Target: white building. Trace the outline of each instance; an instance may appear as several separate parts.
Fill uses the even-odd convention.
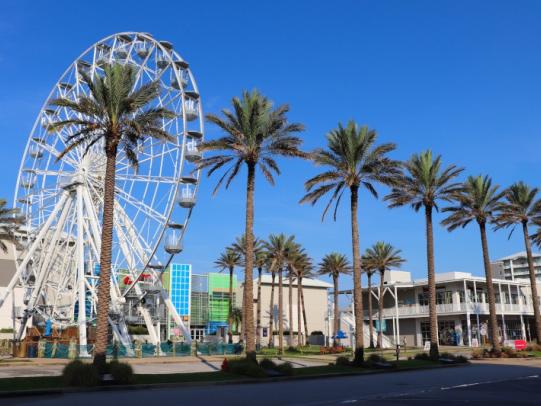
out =
[[[496,260],[491,263],[495,276],[502,279],[529,281],[529,270],[526,252],[522,251]],[[541,281],[541,254],[537,253],[532,253],[536,277],[537,281]]]
[[[23,297],[23,291],[19,288],[14,288],[14,294],[8,296],[6,301],[0,309],[0,331],[5,331],[13,328],[13,313],[20,313]],[[14,249],[14,247],[9,243],[7,253],[0,249],[0,297],[4,296],[6,292],[6,287],[15,273],[16,267]],[[12,333],[0,332],[0,338],[12,338],[13,334]],[[15,295],[15,306],[13,301]]]
[[[473,276],[469,273],[458,272],[436,274],[436,294],[438,321],[438,332],[440,345],[475,345],[486,342],[489,336],[488,327],[489,313],[485,278]],[[390,346],[398,343],[402,345],[422,347],[430,338],[428,311],[428,280],[412,280],[410,272],[390,271],[385,276],[383,323],[383,331]],[[494,279],[499,334],[502,340],[524,339],[531,340],[535,335],[532,301],[529,283],[521,280],[510,280]],[[378,319],[378,307],[379,287],[374,287],[370,296],[367,288],[363,289],[363,299],[365,322],[365,345],[368,346],[368,300],[372,299],[373,317],[374,322]],[[351,312],[342,312],[342,327],[347,328],[347,321],[352,319]]]

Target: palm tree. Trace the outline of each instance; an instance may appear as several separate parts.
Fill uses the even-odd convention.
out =
[[[244,323],[247,342],[246,347],[247,355],[251,357],[255,356],[255,335],[253,319],[253,285],[254,245],[253,225],[254,221],[254,195],[256,168],[259,168],[268,182],[274,185],[274,174],[281,174],[275,156],[293,157],[305,157],[304,153],[299,150],[302,140],[292,134],[303,131],[303,125],[298,123],[288,123],[287,118],[288,106],[284,104],[274,109],[272,102],[255,90],[251,92],[244,91],[241,98],[234,97],[232,101],[233,111],[222,109],[223,118],[211,114],[207,115],[207,120],[221,128],[225,135],[220,138],[202,143],[198,148],[202,151],[221,151],[218,155],[202,159],[198,163],[198,168],[209,168],[208,175],[225,166],[230,165],[218,182],[214,191],[216,192],[225,179],[227,188],[245,163],[247,170],[246,208],[245,232],[246,238],[246,250],[244,296],[246,319]]]
[[[457,203],[453,206],[444,208],[442,211],[451,213],[448,217],[442,221],[442,225],[446,226],[448,231],[452,231],[459,227],[464,228],[474,220],[477,222],[480,231],[482,251],[485,273],[489,306],[489,320],[491,332],[491,344],[495,353],[500,353],[501,348],[497,333],[498,329],[495,301],[495,293],[493,283],[493,278],[486,233],[486,225],[493,221],[502,194],[498,192],[498,186],[492,186],[492,180],[487,176],[484,177],[480,176],[475,177],[469,176],[463,186],[463,190],[458,192],[454,198]]]
[[[231,316],[232,323],[231,328],[232,330],[234,325],[235,327],[235,334],[238,334],[239,330],[239,326],[240,324],[241,326],[243,313],[242,310],[237,307],[234,307],[232,311],[232,318]]]
[[[305,182],[306,195],[301,199],[301,203],[309,202],[313,205],[323,196],[330,192],[331,197],[322,214],[322,220],[331,206],[335,202],[334,216],[335,220],[339,204],[345,190],[350,189],[350,207],[353,259],[354,306],[355,314],[355,364],[360,365],[364,360],[364,330],[361,278],[361,260],[359,242],[358,217],[358,193],[360,188],[364,188],[377,198],[375,183],[393,184],[394,179],[399,172],[399,163],[389,158],[387,154],[395,149],[395,145],[391,143],[375,145],[377,136],[375,130],[370,130],[366,127],[359,127],[354,121],[350,121],[345,128],[340,123],[337,128],[327,134],[328,150],[317,150],[312,153],[312,158],[316,165],[323,165],[330,168]]]
[[[233,248],[229,247],[222,253],[221,253],[219,258],[214,262],[215,266],[221,270],[229,270],[229,293],[228,316],[228,322],[229,326],[228,333],[228,340],[231,345],[234,342],[232,337],[233,333],[232,329],[233,323],[233,283],[234,271],[235,267],[241,265],[241,257]]]
[[[284,328],[284,319],[283,315],[284,310],[283,301],[283,271],[287,265],[288,255],[294,243],[294,236],[287,236],[283,234],[276,235],[271,234],[265,243],[265,247],[270,263],[269,268],[278,274],[278,313],[279,335],[279,349],[282,354],[285,346],[283,344]],[[275,309],[271,307],[271,315]],[[271,296],[271,306],[273,306],[273,301]],[[272,334],[272,329],[269,333]]]
[[[389,201],[391,208],[409,205],[417,212],[424,207],[425,217],[428,283],[429,295],[430,347],[430,355],[434,360],[439,357],[438,343],[436,301],[433,230],[432,220],[433,210],[438,210],[438,201],[445,201],[450,202],[455,194],[461,190],[462,184],[451,182],[464,170],[454,165],[450,165],[444,169],[441,168],[441,156],[433,157],[432,152],[428,150],[418,155],[414,154],[404,165],[405,171],[399,179],[397,184],[385,199]]]
[[[295,276],[295,272],[293,268],[294,262],[304,253],[304,249],[297,243],[291,243],[288,247],[287,256],[286,254],[288,277],[288,308],[289,312],[288,323],[289,327],[288,344],[289,347],[293,347],[293,283]],[[300,298],[300,292],[299,295]]]
[[[394,267],[398,267],[406,261],[400,256],[401,252],[402,251],[395,248],[390,244],[382,241],[378,241],[371,247],[366,250],[362,258],[363,262],[367,268],[378,270],[380,281],[378,303],[378,317],[379,323],[377,347],[381,349],[383,348],[383,333],[382,324],[383,320],[384,276],[385,272]]]
[[[301,325],[304,324],[305,338],[304,336],[305,341],[309,337],[307,320],[306,311],[304,304],[303,279],[312,276],[312,259],[308,256],[304,250],[303,250],[291,260],[290,265],[297,282],[297,326],[298,346],[303,345],[302,338],[302,329]]]
[[[59,155],[58,160],[76,148],[83,148],[83,155],[87,154],[95,145],[102,146],[106,157],[103,200],[104,198],[102,225],[96,337],[94,356],[94,362],[101,372],[105,370],[110,294],[111,264],[116,174],[115,170],[117,154],[120,148],[136,171],[138,167],[137,149],[148,137],[160,140],[174,141],[174,137],[162,129],[162,121],[176,117],[174,113],[162,107],[147,107],[160,94],[160,85],[158,81],[148,83],[134,90],[136,79],[136,69],[131,65],[105,65],[103,76],[96,74],[92,80],[84,71],[79,73],[89,89],[89,95],[79,95],[77,100],[62,98],[55,99],[49,104],[71,110],[74,114],[74,118],[52,123],[47,127],[50,132],[55,132],[67,127],[73,129],[73,133],[65,139],[66,147]]]
[[[495,221],[497,229],[512,227],[512,232],[517,224],[522,226],[523,235],[526,251],[530,278],[532,298],[537,338],[537,342],[541,344],[541,325],[540,308],[535,271],[528,228],[529,224],[541,224],[541,199],[536,199],[539,189],[537,188],[531,188],[523,182],[517,182],[504,191],[503,197],[504,199],[498,207],[498,214]]]
[[[333,346],[338,346],[338,341],[339,321],[340,321],[338,300],[339,298],[339,279],[340,275],[346,275],[351,273],[351,266],[349,261],[345,255],[335,252],[333,252],[324,256],[319,266],[318,274],[323,275],[328,275],[332,278],[333,282],[334,310],[334,319],[333,334],[334,332]]]
[[[17,216],[19,210],[15,208],[7,208],[6,205],[7,203],[5,199],[0,199],[0,248],[6,254],[8,250],[8,245],[5,243],[16,245],[14,246],[19,246],[16,236],[16,234],[19,230],[20,226],[23,222],[23,218]]]
[[[257,301],[256,312],[256,348],[260,348],[261,342],[261,289],[262,283],[261,278],[263,270],[267,262],[266,253],[263,247],[263,241],[255,237],[254,244],[254,264],[258,271]],[[232,247],[242,258],[245,258],[246,244],[245,234],[240,237],[238,237]],[[243,265],[245,264],[245,260],[243,259]],[[244,310],[244,304],[243,306],[243,312]]]
[[[372,297],[372,276],[377,270],[373,268],[368,267],[366,263],[363,263],[363,270],[367,277],[368,291],[368,303],[369,323],[369,327],[370,343],[369,348],[374,348],[374,342],[373,338],[374,332],[373,320]]]

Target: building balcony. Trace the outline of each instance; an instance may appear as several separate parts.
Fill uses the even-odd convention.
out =
[[[452,314],[464,314],[468,312],[473,315],[478,314],[489,314],[489,308],[488,303],[451,303],[447,304],[436,304],[436,310],[439,315]],[[428,317],[429,313],[429,309],[428,305],[411,304],[413,305],[402,305],[398,306],[398,317]],[[496,314],[516,314],[533,315],[533,310],[530,305],[508,304],[496,304]],[[396,317],[397,311],[397,307],[384,308],[383,315],[384,318],[391,318]],[[377,307],[373,312],[373,317],[375,320],[378,316]],[[366,320],[369,315],[367,309],[363,312]]]

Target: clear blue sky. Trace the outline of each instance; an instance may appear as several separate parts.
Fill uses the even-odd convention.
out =
[[[339,122],[354,119],[379,131],[381,141],[397,142],[396,158],[403,159],[428,147],[443,155],[445,162],[466,166],[466,174],[488,173],[502,186],[520,179],[541,186],[540,166],[541,56],[541,3],[534,1],[320,1],[225,2],[221,1],[129,1],[57,1],[39,2],[3,0],[0,6],[0,133],[2,142],[0,195],[12,199],[21,154],[36,115],[54,83],[70,63],[91,44],[111,33],[130,30],[150,32],[157,38],[172,41],[180,54],[189,61],[199,86],[206,112],[216,112],[244,89],[256,87],[278,103],[291,104],[291,119],[306,124],[305,149],[323,146],[325,133]],[[283,173],[274,188],[258,179],[256,198],[256,234],[263,237],[276,232],[293,233],[317,261],[326,253],[335,250],[351,254],[347,205],[342,206],[338,221],[320,222],[321,207],[298,206],[305,180],[317,171],[307,162],[280,161]],[[181,261],[192,262],[196,273],[212,270],[212,262],[224,246],[244,229],[244,172],[229,191],[222,191],[213,199],[210,192],[216,179],[204,179]],[[419,278],[426,273],[423,217],[407,208],[390,211],[384,204],[363,193],[360,203],[361,250],[381,238],[402,249],[408,261],[404,268]],[[483,274],[478,230],[473,226],[450,234],[438,226],[435,235],[437,272],[456,270]],[[489,235],[491,255],[494,259],[523,249],[519,232],[508,242],[506,231]],[[219,135],[216,129],[207,125],[207,138]]]

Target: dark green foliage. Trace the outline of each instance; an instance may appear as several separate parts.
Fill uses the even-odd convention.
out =
[[[415,354],[414,359],[416,360],[420,360],[427,361],[431,359],[429,354],[425,352],[421,352],[423,353],[419,353]]]
[[[351,366],[351,362],[349,358],[349,357],[344,356],[340,356],[336,358],[335,365],[340,366]]]
[[[269,369],[274,370],[276,367],[276,363],[271,360],[272,359],[264,358],[265,359],[261,360],[259,364],[261,368],[265,369]]]
[[[239,375],[243,375],[251,377],[266,377],[266,374],[261,366],[255,361],[249,358],[243,358],[241,359],[233,360],[229,360],[226,372],[228,372]]]
[[[99,374],[97,368],[92,364],[81,362],[83,361],[75,360],[65,366],[62,373],[63,381],[66,386],[95,386],[99,384],[100,380]]]
[[[468,358],[462,355],[458,355],[447,352],[445,352],[440,354],[440,358],[445,359],[451,360],[457,363],[469,363]]]
[[[119,384],[130,384],[134,382],[134,376],[132,367],[129,364],[116,361],[114,361],[109,364],[109,370],[115,382]]]
[[[144,335],[148,334],[148,330],[146,326],[142,325],[128,325],[128,330],[129,334],[134,335]]]

